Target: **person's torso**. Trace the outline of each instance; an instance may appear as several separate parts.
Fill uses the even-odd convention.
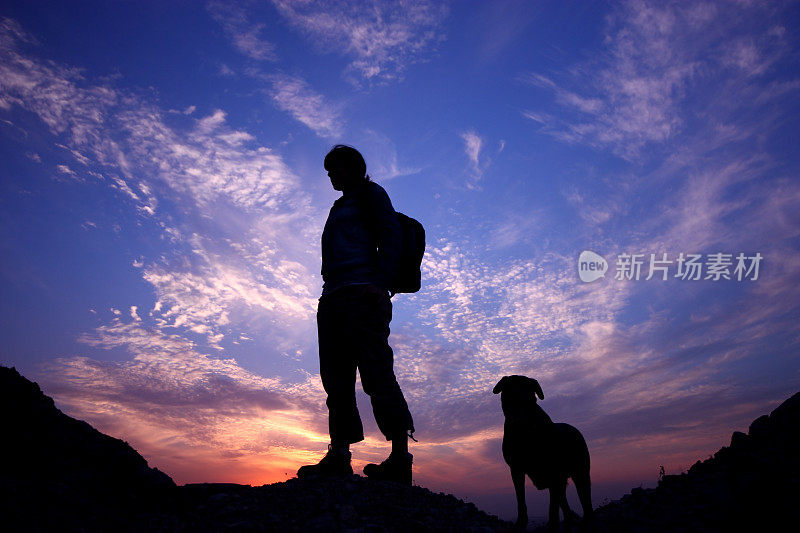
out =
[[[377,254],[376,228],[371,228],[366,202],[371,201],[366,187],[380,187],[372,182],[367,182],[362,189],[344,195],[335,201],[331,209],[322,234],[322,259],[323,293],[329,292],[333,289],[346,284],[371,283],[374,279]]]

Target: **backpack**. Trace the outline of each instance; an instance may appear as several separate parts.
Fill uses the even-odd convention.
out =
[[[421,287],[421,264],[425,249],[425,230],[420,222],[400,212],[396,212],[397,218],[401,228],[401,251],[398,258],[398,262],[394,277],[387,288],[393,297],[396,293],[413,293],[419,291]],[[364,200],[361,200],[362,206]]]
[[[398,260],[398,265],[390,290],[392,296],[397,293],[413,293],[419,291],[421,287],[421,263],[425,249],[425,229],[419,221],[397,211],[397,217],[401,227],[402,239],[402,250]]]

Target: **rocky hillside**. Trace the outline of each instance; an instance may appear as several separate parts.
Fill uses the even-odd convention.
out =
[[[32,531],[263,532],[267,531],[326,532],[481,532],[510,531],[512,525],[450,495],[437,494],[423,488],[378,482],[355,475],[344,480],[319,479],[297,480],[256,487],[228,484],[196,484],[177,487],[167,475],[151,467],[129,444],[98,432],[87,423],[65,416],[41,390],[14,370],[0,366],[0,406],[4,428],[0,442],[0,528],[4,531]],[[621,499],[597,509],[594,530],[599,533],[672,532],[784,531],[779,522],[799,523],[800,514],[800,392],[770,413],[753,421],[747,434],[735,432],[728,447],[723,447],[711,459],[697,463],[685,474],[664,477],[655,489],[635,489]]]
[[[199,484],[177,487],[167,475],[153,468],[127,443],[100,433],[88,424],[63,414],[37,385],[22,377],[15,369],[0,367],[0,404],[4,422],[0,450],[0,523],[2,531],[36,531],[259,532],[263,531],[330,532],[450,531],[467,532],[508,531],[510,525],[450,495],[436,494],[426,489],[374,481],[355,475],[345,480],[293,480],[257,487],[229,484]]]
[[[738,431],[733,433],[730,446],[723,447],[710,458],[696,463],[685,474],[664,476],[655,489],[635,489],[628,495],[597,510],[597,532],[621,533],[632,532],[693,532],[780,531],[796,530],[800,521],[800,393],[796,393],[769,414],[757,418],[750,426],[747,434]]]
[[[23,531],[56,531],[105,528],[111,525],[127,523],[131,515],[153,506],[175,487],[169,476],[153,468],[127,443],[101,433],[85,422],[71,418],[56,408],[52,399],[44,395],[36,383],[30,382],[12,368],[0,367],[0,407],[3,431],[0,440],[0,505],[4,531],[8,526]]]

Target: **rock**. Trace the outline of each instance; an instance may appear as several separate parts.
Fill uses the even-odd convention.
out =
[[[0,441],[0,499],[3,503],[2,515],[12,521],[23,520],[28,531],[77,529],[85,523],[88,529],[126,528],[133,515],[147,512],[170,500],[176,488],[172,480],[164,473],[148,466],[146,460],[124,441],[102,434],[85,422],[69,417],[56,408],[52,399],[44,395],[37,384],[22,377],[14,368],[0,367],[0,415],[3,421],[4,436]]]
[[[757,438],[763,437],[768,435],[770,426],[770,420],[769,415],[762,415],[753,421],[750,426],[748,432],[749,436]]]
[[[694,531],[701,532],[746,531],[780,531],[779,523],[797,523],[800,519],[800,482],[800,392],[784,402],[769,415],[760,416],[750,424],[748,435],[738,431],[732,434],[730,447],[723,447],[707,460],[696,462],[686,474],[665,476],[655,489],[635,488],[627,495],[596,510],[596,531],[613,533]]]
[[[742,448],[746,447],[749,442],[748,435],[742,432],[738,431],[734,431],[731,437],[731,441],[730,448]]]

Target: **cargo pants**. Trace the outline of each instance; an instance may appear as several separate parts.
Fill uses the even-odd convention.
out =
[[[414,431],[412,417],[393,370],[393,352],[388,342],[392,305],[388,294],[368,285],[348,285],[320,298],[317,315],[321,380],[327,395],[326,404],[329,410],[329,430],[332,442],[355,443],[364,439],[363,426],[357,407],[355,393],[356,369],[360,374],[363,390],[370,398],[376,422],[387,441]]]

